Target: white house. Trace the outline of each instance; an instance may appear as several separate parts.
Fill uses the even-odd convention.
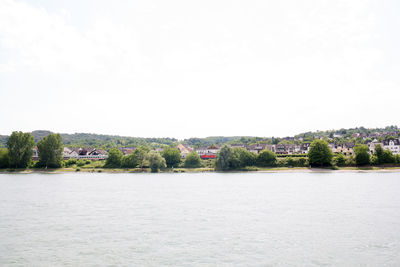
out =
[[[383,143],[383,147],[385,150],[388,149],[394,154],[400,154],[400,140],[398,139],[395,139],[391,140],[384,140]]]

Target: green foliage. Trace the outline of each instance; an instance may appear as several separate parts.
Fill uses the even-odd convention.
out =
[[[133,153],[137,159],[138,164],[140,168],[143,168],[145,166],[147,159],[146,160],[148,152],[149,154],[150,149],[146,146],[139,146],[139,147],[135,149]]]
[[[122,161],[122,167],[127,168],[136,168],[138,165],[138,154],[133,152],[134,153],[132,153],[128,155],[123,156]]]
[[[201,166],[201,160],[198,154],[194,151],[191,151],[186,157],[184,161],[184,167],[189,168],[197,168]]]
[[[0,169],[3,168],[8,168],[9,166],[10,161],[9,158],[8,150],[4,148],[1,148],[0,151]]]
[[[231,167],[230,163],[231,163],[232,148],[226,145],[224,145],[218,152],[216,156],[216,169],[218,170],[225,171],[230,169]]]
[[[34,139],[32,135],[28,133],[24,133],[20,131],[18,132],[14,131],[11,135],[7,140],[7,144],[9,159],[9,163],[10,167],[21,168],[26,168],[29,164],[33,155]]]
[[[236,155],[237,153],[240,164],[240,167],[254,166],[256,163],[257,155],[243,148],[235,148],[233,149],[235,153]]]
[[[396,159],[391,151],[387,149],[388,150],[384,150],[380,144],[379,144],[375,146],[375,149],[372,161],[373,163],[378,165],[383,164],[391,164],[396,163]]]
[[[370,157],[369,150],[368,146],[364,145],[357,145],[354,147],[355,157],[355,161],[357,165],[366,165],[370,164]]]
[[[399,154],[395,154],[397,155],[394,155],[394,158],[395,164],[400,164],[400,155]]]
[[[175,148],[167,147],[165,147],[161,154],[164,159],[165,159],[167,166],[167,167],[171,168],[172,167],[177,167],[181,161],[181,156],[179,150]]]
[[[123,153],[119,150],[117,148],[113,148],[109,150],[105,165],[103,166],[106,168],[120,168],[122,164]]]
[[[86,163],[84,160],[83,160],[78,160],[76,163],[76,164],[78,167],[82,167],[87,164]]]
[[[346,159],[344,155],[340,153],[338,154],[336,154],[333,159],[333,162],[335,166],[345,166],[346,164]]]
[[[283,158],[277,158],[274,166],[279,167],[307,167],[308,165],[308,161],[306,157],[287,157]]]
[[[51,134],[47,136],[46,136],[38,142],[37,146],[40,160],[39,161],[40,166],[44,167],[57,168],[61,167],[62,160],[63,146],[62,139],[60,135],[58,134]]]
[[[276,154],[269,150],[263,150],[258,154],[256,162],[256,165],[260,167],[268,167],[275,166],[276,164]]]
[[[149,166],[151,170],[151,172],[158,172],[160,168],[161,169],[166,168],[166,163],[165,159],[161,156],[159,152],[154,151],[150,151],[147,155],[147,159],[149,163]]]
[[[311,143],[308,155],[309,163],[312,167],[319,166],[319,167],[326,166],[330,166],[332,160],[333,154],[327,142],[322,140],[316,139]]]
[[[344,163],[348,166],[351,166],[356,164],[355,157],[352,155],[347,156],[345,157],[346,161],[345,162],[347,163]]]
[[[375,147],[374,152],[374,156],[373,163],[378,165],[381,164],[385,163],[384,160],[384,150],[380,144],[377,144]]]
[[[74,165],[77,164],[77,160],[75,158],[71,158],[67,160],[64,162],[65,167],[69,167]]]

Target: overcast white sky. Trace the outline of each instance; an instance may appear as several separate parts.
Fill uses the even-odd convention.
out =
[[[59,1],[47,0],[25,1],[0,0],[0,134],[9,134],[14,130],[29,131],[43,129],[66,133],[83,132],[149,137],[158,136],[182,138],[218,135],[286,136],[309,130],[321,130],[361,126],[369,127],[399,125],[400,81],[400,1],[330,1],[207,0],[199,1],[177,0],[149,0],[135,1],[77,0]]]

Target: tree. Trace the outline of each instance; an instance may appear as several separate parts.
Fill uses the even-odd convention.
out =
[[[179,166],[178,165],[181,161],[181,157],[180,152],[178,149],[169,147],[166,147],[161,154],[164,159],[165,159],[168,168]]]
[[[134,153],[137,159],[139,167],[142,169],[146,161],[147,155],[149,152],[149,148],[145,146],[139,146],[139,147],[135,149],[133,153]]]
[[[269,150],[264,150],[260,152],[257,157],[257,166],[263,167],[267,167],[274,166],[276,163],[276,157],[275,153]]]
[[[387,149],[383,152],[382,159],[383,163],[391,164],[396,162],[395,158],[392,152],[388,149]]]
[[[384,161],[384,150],[380,144],[377,144],[374,149],[374,155],[376,158],[375,163],[379,165],[380,164],[386,163]]]
[[[235,148],[232,150],[236,152],[237,153],[233,153],[238,155],[238,158],[240,163],[240,167],[254,166],[256,163],[257,155],[243,148]]]
[[[370,164],[370,157],[369,150],[368,146],[364,145],[356,145],[354,148],[355,156],[355,160],[357,165],[366,165]]]
[[[334,164],[337,166],[344,166],[346,163],[346,159],[343,154],[340,153],[336,155],[335,156],[333,159]]]
[[[322,140],[316,139],[311,143],[310,148],[308,154],[310,166],[318,166],[322,167],[323,166],[327,166],[331,165],[331,163],[333,155],[332,151],[329,146],[327,142]]]
[[[31,160],[33,154],[34,140],[33,136],[29,133],[24,133],[20,131],[18,132],[14,131],[8,139],[7,144],[9,159],[10,167],[21,168],[26,168],[29,164]]]
[[[232,148],[226,145],[223,145],[221,149],[218,152],[216,156],[216,169],[218,170],[225,171],[230,169],[230,159],[231,161]]]
[[[201,166],[201,160],[198,154],[194,151],[191,151],[186,157],[184,161],[184,167],[189,168],[196,168]]]
[[[58,134],[51,134],[47,136],[46,136],[38,142],[37,147],[38,145],[39,161],[39,165],[44,167],[57,168],[61,167],[62,160],[63,146],[62,139],[60,135]]]
[[[136,153],[131,153],[131,154],[123,156],[122,161],[122,167],[127,168],[136,168],[138,165],[138,158]]]
[[[9,157],[8,150],[4,148],[0,148],[0,169],[3,168],[8,168],[9,166]]]
[[[109,150],[105,165],[103,166],[106,168],[120,168],[122,163],[123,154],[120,150],[116,148],[113,148]]]
[[[150,151],[147,155],[147,159],[149,163],[149,166],[151,170],[151,172],[157,172],[160,170],[158,169],[166,168],[166,163],[165,159],[161,156],[159,152],[154,151]]]

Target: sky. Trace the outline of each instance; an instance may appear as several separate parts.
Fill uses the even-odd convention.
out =
[[[384,0],[371,1],[285,0],[211,0],[196,1],[178,0],[149,0],[135,1],[77,0],[59,1],[47,0],[25,1],[0,0],[0,134],[9,134],[15,130],[30,131],[40,129],[63,133],[79,132],[144,137],[171,137],[180,138],[215,136],[290,136],[301,132],[356,127],[383,127],[389,125],[399,125],[400,74],[400,2]]]

